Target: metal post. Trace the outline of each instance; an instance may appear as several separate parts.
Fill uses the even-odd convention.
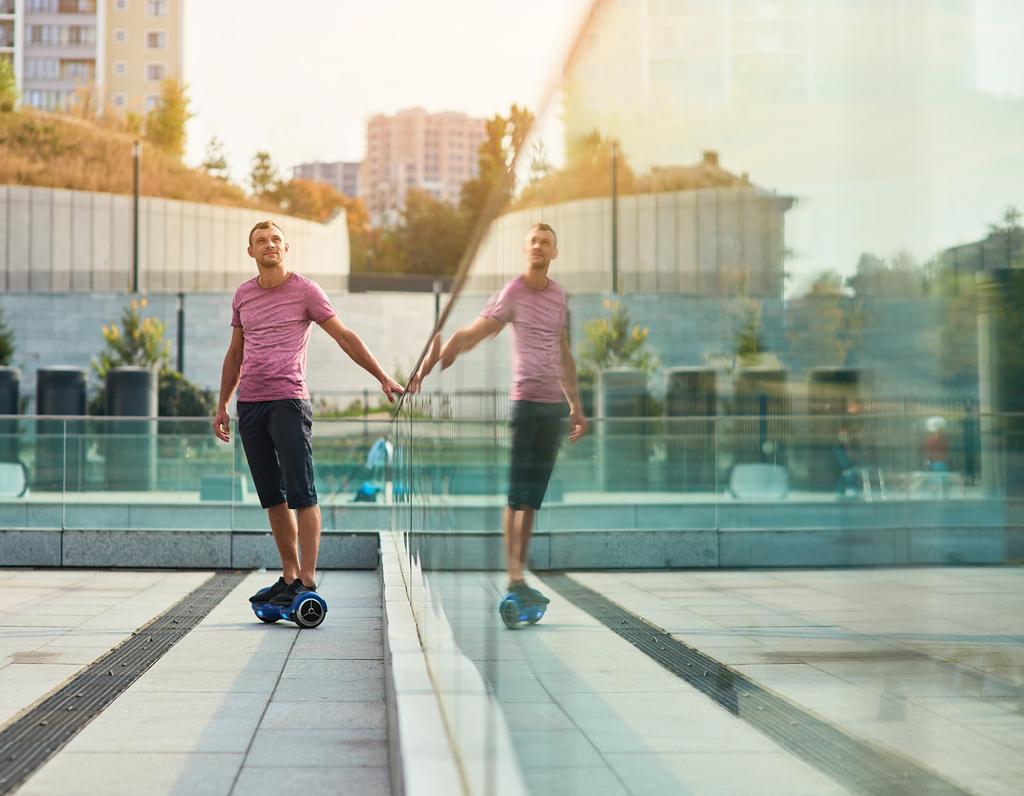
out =
[[[612,216],[611,267],[611,291],[613,295],[617,295],[619,291],[618,266],[618,201],[617,178],[617,144],[614,140],[611,144],[611,212]]]
[[[185,360],[185,345],[184,341],[185,323],[185,293],[180,291],[177,295],[177,371],[184,376]]]
[[[435,328],[436,328],[440,315],[441,296],[442,288],[442,281],[436,278],[433,282],[434,306],[434,316]]]
[[[139,214],[140,176],[141,142],[136,140],[133,145],[133,211],[132,268],[131,293],[139,293]]]

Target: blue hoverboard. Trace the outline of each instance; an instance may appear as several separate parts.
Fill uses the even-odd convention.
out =
[[[538,603],[524,601],[514,593],[509,593],[502,600],[499,607],[499,614],[503,622],[508,629],[518,629],[528,625],[536,624],[545,615],[546,605]]]
[[[323,597],[315,592],[305,592],[300,594],[288,605],[279,605],[271,603],[254,603],[252,607],[255,614],[260,620],[266,623],[274,623],[280,620],[288,620],[294,622],[300,629],[310,629],[319,626],[324,620],[328,609],[327,604]]]

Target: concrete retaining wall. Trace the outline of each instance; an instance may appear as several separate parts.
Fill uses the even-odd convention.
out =
[[[752,186],[665,192],[622,196],[618,200],[618,242],[619,292],[676,292],[705,295],[734,294],[741,288],[755,295],[781,297],[783,288],[784,216],[794,200]],[[494,291],[523,269],[523,240],[530,225],[541,220],[556,229],[560,254],[552,267],[552,275],[571,292],[611,292],[612,236],[612,214],[610,197],[578,200],[511,212],[496,218],[475,255],[466,287],[474,291]]]
[[[141,197],[139,225],[140,291],[231,291],[256,271],[246,252],[248,232],[256,222],[271,216],[282,223],[291,248],[290,267],[317,280],[327,291],[346,288],[349,269],[349,244],[345,214],[341,212],[325,224],[257,210],[149,197]],[[10,185],[0,187],[0,292],[66,292],[125,291],[131,288],[133,207],[132,196]]]

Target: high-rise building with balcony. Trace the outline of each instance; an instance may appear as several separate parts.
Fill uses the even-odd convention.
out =
[[[182,0],[0,0],[0,56],[11,60],[23,105],[46,110],[64,110],[88,95],[96,110],[134,111],[142,114],[154,106],[160,97],[160,82],[166,77],[182,78]]]
[[[375,115],[368,121],[366,155],[360,174],[360,194],[375,224],[393,222],[404,205],[406,194],[413,189],[424,191],[439,200],[455,203],[459,200],[463,183],[478,176],[478,149],[485,136],[486,120],[455,112],[429,113],[420,107],[401,111],[392,116]]]
[[[293,178],[317,182],[326,183],[343,195],[354,198],[358,195],[358,181],[361,162],[348,162],[344,161],[330,162],[313,161],[299,164],[293,168]]]
[[[20,27],[20,15],[16,14],[16,0],[0,0],[0,60],[4,60],[13,65],[20,61],[21,42]]]

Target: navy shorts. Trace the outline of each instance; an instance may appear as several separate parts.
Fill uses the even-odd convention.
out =
[[[301,399],[285,399],[273,401],[238,402],[239,433],[262,508],[269,508],[285,502],[293,510],[317,505],[317,495],[315,490],[311,440],[312,414],[310,401]]]
[[[562,420],[569,413],[566,403],[540,403],[522,400],[513,402],[511,410],[511,455],[508,506],[514,509],[531,508],[537,510],[541,507],[553,469],[563,433]]]

